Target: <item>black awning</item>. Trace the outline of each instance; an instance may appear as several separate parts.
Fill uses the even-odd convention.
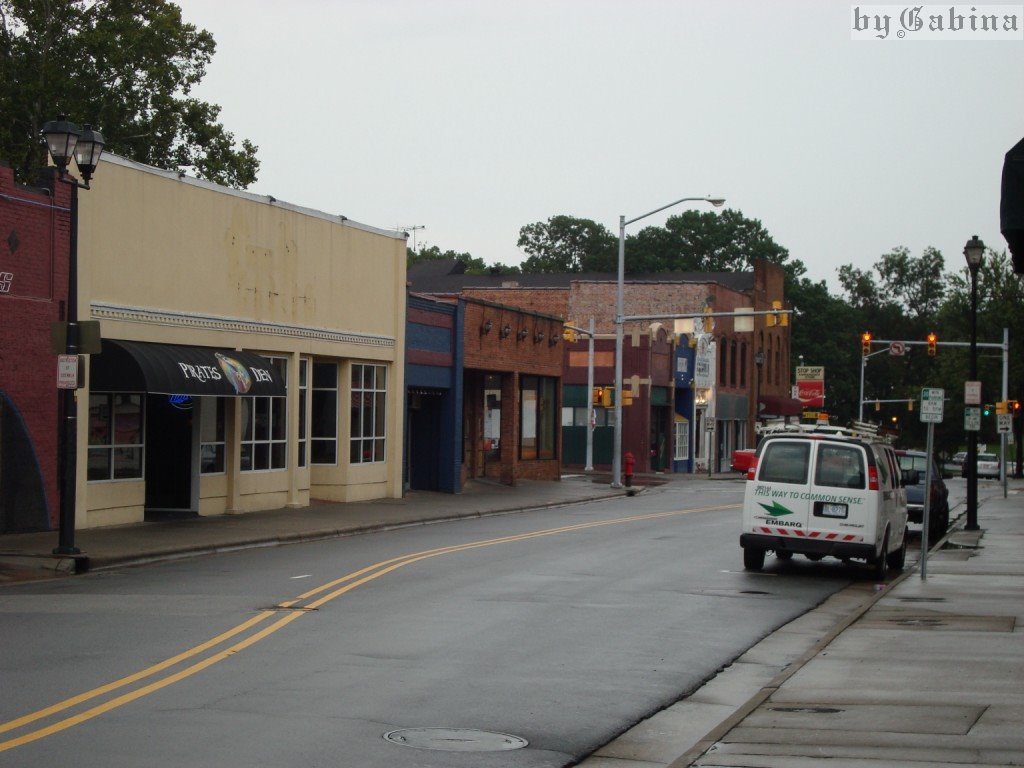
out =
[[[286,388],[281,373],[265,358],[255,353],[200,347],[104,339],[101,354],[91,356],[90,375],[90,390],[96,392],[144,392],[201,396],[285,396]]]
[[[804,407],[800,400],[791,398],[768,395],[762,395],[759,399],[759,417],[774,416],[784,417],[785,416],[794,416],[802,414]]]

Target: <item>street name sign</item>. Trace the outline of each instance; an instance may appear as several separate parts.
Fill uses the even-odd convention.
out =
[[[924,423],[941,423],[943,419],[944,390],[940,388],[922,388],[921,393],[920,421]]]

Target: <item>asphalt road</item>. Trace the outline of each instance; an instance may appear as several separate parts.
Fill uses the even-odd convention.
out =
[[[0,766],[75,765],[80,768],[312,766],[379,767],[561,766],[583,757],[633,724],[682,697],[766,635],[860,576],[857,568],[834,561],[769,561],[763,574],[743,573],[738,536],[742,482],[706,482],[665,486],[637,497],[210,557],[5,588],[0,596]],[[450,730],[406,734],[436,749],[420,749],[386,741],[383,734],[418,727]],[[458,751],[465,746],[512,746],[499,737],[493,742],[472,731],[511,735],[529,742],[521,749]]]

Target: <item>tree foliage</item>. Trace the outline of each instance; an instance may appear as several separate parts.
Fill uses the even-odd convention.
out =
[[[190,97],[193,87],[203,79],[216,47],[211,34],[183,21],[179,7],[164,0],[0,0],[0,112],[5,118],[0,127],[0,153],[10,161],[22,181],[32,181],[37,169],[47,164],[40,136],[41,125],[63,113],[78,124],[89,124],[102,131],[109,151],[149,165],[168,169],[185,168],[199,177],[242,189],[255,181],[259,167],[254,144],[244,139],[237,148],[234,136],[218,120],[221,107]]]
[[[538,222],[521,227],[517,245],[529,256],[522,264],[523,273],[567,273],[615,271],[617,263],[617,238],[605,226],[588,219],[560,215],[551,217],[545,222]]]
[[[407,248],[407,267],[423,262],[442,260],[455,260],[465,265],[465,274],[475,275],[498,274],[515,274],[520,272],[519,266],[510,266],[499,263],[488,265],[482,259],[474,257],[467,252],[458,252],[451,250],[442,251],[438,246],[424,246],[417,251]]]

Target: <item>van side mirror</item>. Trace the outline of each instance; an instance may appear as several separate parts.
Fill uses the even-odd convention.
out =
[[[916,485],[920,483],[920,471],[915,469],[903,470],[903,485]]]

